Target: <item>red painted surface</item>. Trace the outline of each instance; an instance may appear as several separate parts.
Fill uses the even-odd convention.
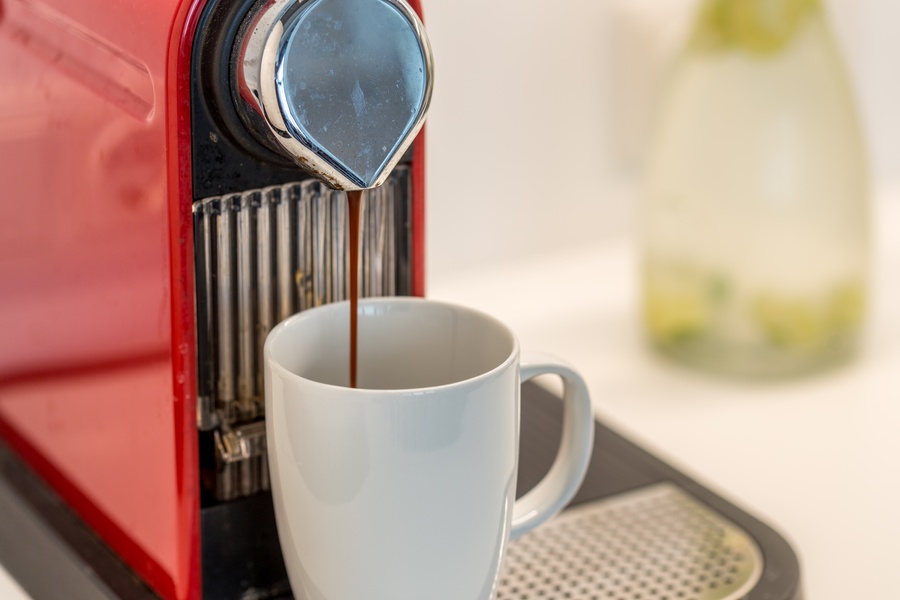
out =
[[[204,0],[1,0],[0,15],[0,434],[134,570],[165,598],[180,599],[200,596],[199,484],[195,404],[196,392],[193,291],[189,86],[191,41]],[[413,292],[424,295],[424,132],[415,142],[413,172]]]
[[[179,561],[176,575],[179,597],[199,598],[201,594],[201,575],[199,461],[197,442],[196,403],[196,362],[192,213],[192,177],[190,119],[190,87],[192,43],[205,0],[185,0],[173,24],[169,50],[166,93],[167,111],[167,139],[171,273],[172,349],[176,405],[175,416],[175,447],[178,488],[177,493],[179,529],[184,534],[177,538]]]
[[[412,290],[413,296],[425,296],[425,149],[425,127],[423,127],[414,142],[412,172],[413,197],[412,202],[412,231],[413,237]],[[410,6],[424,22],[424,15],[420,0],[407,0]]]
[[[181,160],[166,132],[175,126],[170,108],[175,93],[166,87],[175,69],[170,43],[189,9],[178,0],[4,0],[0,39],[0,257],[0,434],[56,489],[75,511],[163,597],[186,598],[199,591],[198,468],[193,398],[192,318],[183,308],[192,291],[183,263],[190,244],[178,222],[187,191],[170,172]],[[170,214],[179,213],[172,225],[176,235],[170,233]]]

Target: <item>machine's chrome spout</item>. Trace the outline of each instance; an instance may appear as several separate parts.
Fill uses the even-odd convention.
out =
[[[430,45],[420,20],[404,0],[276,0],[260,4],[245,20],[235,46],[233,93],[241,117],[257,138],[272,149],[287,156],[337,190],[352,190],[374,188],[386,179],[423,124],[431,98],[433,65]]]

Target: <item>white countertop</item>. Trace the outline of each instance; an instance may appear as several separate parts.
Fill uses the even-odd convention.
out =
[[[29,597],[20,586],[3,567],[3,565],[0,565],[0,598],[7,600],[29,600]]]
[[[803,583],[807,600],[890,600],[900,598],[900,579],[894,575],[900,556],[900,312],[900,192],[885,193],[877,206],[877,243],[871,328],[862,355],[852,364],[821,375],[787,383],[749,385],[703,375],[659,359],[643,345],[638,326],[635,271],[636,257],[630,240],[623,238],[525,260],[430,279],[428,296],[480,307],[505,321],[517,331],[524,348],[551,352],[571,362],[587,379],[599,416],[743,508],[774,526],[791,542],[801,561]],[[0,566],[0,599],[21,600],[28,598]]]
[[[677,366],[653,354],[644,344],[639,330],[635,252],[631,241],[625,237],[527,260],[429,280],[428,294],[430,298],[449,300],[481,308],[509,324],[519,335],[523,348],[551,352],[572,363],[587,378],[597,415],[733,502],[772,525],[789,540],[800,557],[804,590],[808,600],[900,599],[900,578],[894,576],[900,556],[900,190],[882,194],[876,210],[876,250],[870,330],[859,358],[847,366],[791,382],[750,384],[710,376]]]

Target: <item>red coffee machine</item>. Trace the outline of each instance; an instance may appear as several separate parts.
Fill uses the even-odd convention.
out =
[[[424,147],[421,135],[404,151],[422,123],[410,98],[428,98],[430,86],[384,85],[385,64],[401,64],[415,82],[419,69],[374,53],[358,53],[344,64],[361,71],[346,80],[348,93],[336,100],[320,92],[341,69],[310,71],[305,58],[323,51],[351,22],[385,40],[350,0],[0,0],[0,351],[0,562],[36,598],[239,598],[243,600],[291,597],[276,533],[266,459],[259,349],[269,329],[288,314],[347,296],[347,209],[345,197],[311,177],[312,172],[341,190],[365,189],[360,246],[361,295],[423,294]],[[569,599],[801,600],[799,565],[789,545],[772,529],[598,422],[591,466],[570,507],[550,524],[509,545],[496,600]],[[561,438],[561,407],[558,399],[535,385],[524,385],[517,492],[524,493],[547,473]],[[286,11],[333,3],[344,7],[308,30],[307,45],[295,53]],[[404,24],[390,36],[418,36],[418,21],[401,0],[359,0],[368,6],[380,3],[388,30],[396,8]],[[375,115],[356,139],[333,114]],[[382,85],[367,87],[362,81],[376,72]],[[381,127],[400,121],[412,126],[391,130]],[[400,105],[399,121],[389,116]]]
[[[0,235],[0,435],[11,459],[24,461],[100,539],[141,581],[134,588],[171,599],[210,597],[268,597],[287,591],[271,518],[259,354],[267,330],[294,311],[346,298],[346,210],[343,195],[322,185],[259,132],[241,99],[247,82],[236,82],[235,57],[260,11],[273,3],[260,0],[0,0]],[[364,199],[361,295],[423,294],[424,144],[420,134],[380,186]]]

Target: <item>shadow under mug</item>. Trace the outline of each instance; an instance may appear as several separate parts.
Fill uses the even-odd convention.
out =
[[[349,304],[344,302],[311,309],[292,316],[271,331],[264,348],[267,440],[273,497],[279,537],[293,593],[300,600],[487,600],[493,596],[508,541],[540,525],[564,507],[578,489],[590,459],[593,441],[593,419],[587,386],[572,368],[549,356],[521,355],[517,338],[507,327],[490,316],[468,308],[423,299],[405,298],[361,299],[359,308],[358,389],[349,388]],[[516,502],[516,492],[521,382],[547,372],[561,376],[565,387],[563,434],[557,459],[541,483]]]

